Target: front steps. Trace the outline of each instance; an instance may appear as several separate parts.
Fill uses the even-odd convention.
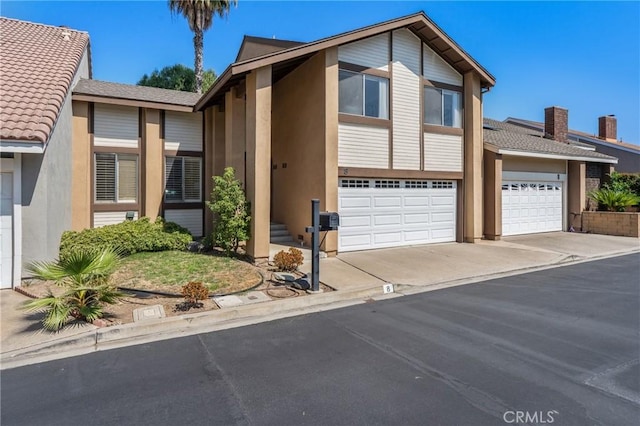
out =
[[[280,244],[285,243],[293,243],[294,241],[293,237],[289,233],[286,226],[287,225],[275,223],[270,223],[270,243],[276,243]]]

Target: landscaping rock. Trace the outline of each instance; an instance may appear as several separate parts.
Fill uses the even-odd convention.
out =
[[[204,246],[202,243],[195,241],[190,242],[187,247],[188,251],[196,253],[199,253],[203,251],[204,250]]]
[[[301,290],[307,290],[311,288],[310,280],[305,276],[294,281],[292,285],[295,288]]]
[[[278,272],[274,273],[274,278],[280,281],[290,282],[294,282],[296,280],[296,276],[294,274],[281,272]]]

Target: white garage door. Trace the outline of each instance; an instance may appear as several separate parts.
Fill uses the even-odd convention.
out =
[[[341,179],[338,192],[340,223],[338,234],[338,251],[342,252],[429,243],[456,241],[456,181],[383,180],[373,179]]]
[[[561,231],[563,218],[562,210],[563,202],[562,182],[540,182],[504,181],[502,187],[502,225],[503,235],[513,235],[544,232]]]
[[[12,173],[0,173],[0,288],[11,288],[12,280],[12,229],[13,195],[13,184]]]

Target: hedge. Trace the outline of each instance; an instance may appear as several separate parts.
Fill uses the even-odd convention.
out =
[[[65,231],[61,237],[60,254],[61,260],[72,251],[101,249],[111,246],[124,256],[139,252],[147,252],[171,250],[184,250],[192,240],[192,236],[188,230],[172,222],[166,222],[159,216],[153,224],[147,216],[136,220],[128,220],[117,224],[84,230],[79,232],[73,231]]]

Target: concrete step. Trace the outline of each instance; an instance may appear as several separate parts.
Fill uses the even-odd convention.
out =
[[[293,239],[289,234],[281,236],[270,237],[270,242],[273,243],[289,243],[293,242]]]
[[[273,239],[273,237],[284,236],[290,236],[289,232],[285,229],[283,230],[271,230],[270,235]]]
[[[286,225],[282,224],[274,223],[270,223],[270,229],[271,231],[280,230],[287,230],[287,229]]]

